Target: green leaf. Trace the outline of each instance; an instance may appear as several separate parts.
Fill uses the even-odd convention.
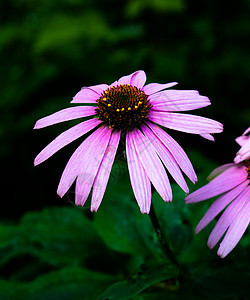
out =
[[[54,300],[58,299],[62,300],[75,299],[91,299],[95,300],[105,288],[113,282],[115,278],[109,275],[90,271],[84,269],[68,267],[39,277],[29,283],[21,283],[10,281],[0,280],[0,299],[9,300]]]
[[[101,295],[100,300],[107,300],[105,299],[114,300],[120,300],[131,299],[137,295],[144,290],[148,288],[152,285],[158,282],[167,280],[172,279],[177,277],[179,273],[178,268],[172,265],[169,265],[164,262],[152,261],[142,266],[140,271],[131,277],[122,281],[120,281],[112,285]],[[163,283],[167,285],[167,281]]]
[[[114,171],[111,175],[112,178],[120,177],[117,181],[113,181],[107,190],[101,206],[97,213],[95,215],[94,222],[98,232],[108,246],[116,251],[138,255],[158,255],[161,251],[154,232],[149,216],[141,214],[138,206],[133,196],[131,187],[127,172],[127,170],[118,176]]]
[[[0,251],[2,254],[0,257],[0,266],[4,266],[10,261],[17,257],[29,254],[38,258],[49,264],[56,266],[72,265],[76,266],[80,265],[88,258],[99,252],[100,247],[105,247],[93,226],[91,221],[86,218],[80,208],[73,207],[71,208],[54,208],[46,209],[40,212],[31,212],[25,215],[17,226],[12,226],[0,225]]]

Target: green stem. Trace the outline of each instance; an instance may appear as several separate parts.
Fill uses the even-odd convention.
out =
[[[164,252],[167,257],[174,265],[179,266],[179,264],[177,260],[169,246],[165,239],[163,234],[158,220],[155,211],[153,204],[152,202],[151,204],[151,208],[149,214],[151,221],[157,236],[158,240],[159,241]]]

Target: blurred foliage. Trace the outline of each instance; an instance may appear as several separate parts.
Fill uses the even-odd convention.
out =
[[[245,237],[244,243],[240,243],[230,256],[223,261],[206,247],[207,232],[194,237],[192,232],[201,215],[206,210],[206,206],[202,204],[195,206],[184,204],[184,194],[176,184],[172,184],[174,198],[173,203],[165,203],[154,191],[153,201],[162,231],[178,259],[181,269],[174,265],[166,258],[157,238],[148,215],[141,214],[132,193],[126,193],[129,182],[128,174],[124,164],[120,162],[119,168],[114,167],[111,177],[114,181],[108,187],[99,211],[93,215],[83,208],[73,207],[48,208],[40,211],[26,213],[17,224],[0,224],[0,299],[8,300],[53,299],[114,299],[181,299],[185,297],[192,299],[247,299],[250,274],[248,267],[250,244]],[[210,161],[203,158],[202,163],[202,169],[210,169]],[[89,210],[90,198],[85,205]]]
[[[213,224],[209,225],[196,237],[192,232],[211,201],[195,205],[184,205],[184,194],[176,185],[172,184],[174,197],[173,203],[164,203],[157,193],[153,193],[153,202],[164,233],[182,266],[180,272],[166,260],[147,215],[141,215],[134,199],[125,163],[119,161],[114,165],[106,194],[98,213],[90,215],[88,203],[82,208],[73,207],[74,195],[71,190],[62,201],[56,194],[57,185],[65,164],[80,141],[73,142],[35,170],[32,161],[37,153],[54,138],[73,123],[63,124],[35,132],[31,130],[37,119],[69,106],[69,102],[81,87],[101,83],[111,83],[119,77],[139,69],[145,70],[148,76],[148,82],[163,82],[179,81],[179,89],[194,89],[211,99],[212,105],[196,113],[221,121],[225,128],[224,133],[216,136],[216,143],[212,143],[195,136],[174,132],[169,132],[185,149],[194,165],[200,182],[194,187],[190,184],[191,191],[204,184],[208,175],[215,166],[232,161],[238,147],[233,139],[242,133],[249,124],[248,88],[250,75],[250,63],[248,39],[250,33],[249,0],[234,2],[210,0],[199,1],[175,0],[126,0],[121,2],[112,0],[42,0],[12,0],[0,2],[0,128],[1,190],[3,194],[1,202],[0,249],[0,299],[120,299],[212,299],[247,299],[249,276],[248,266],[250,241],[246,234],[241,242],[228,258],[221,260],[205,244]]]

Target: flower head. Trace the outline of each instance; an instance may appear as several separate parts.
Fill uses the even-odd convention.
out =
[[[196,234],[200,231],[220,213],[224,210],[222,214],[210,235],[208,241],[208,245],[211,249],[217,244],[225,233],[225,236],[218,250],[218,254],[223,258],[235,247],[241,238],[249,224],[250,220],[250,158],[249,137],[247,137],[248,129],[242,136],[237,138],[236,141],[242,146],[235,159],[236,162],[223,165],[217,168],[209,175],[208,179],[211,180],[209,183],[186,197],[186,203],[195,203],[201,201],[220,195],[211,206],[199,223],[196,228]]]
[[[211,103],[207,97],[202,96],[196,91],[164,90],[178,84],[174,83],[163,84],[153,83],[145,85],[146,75],[144,71],[138,71],[121,78],[109,86],[105,84],[101,84],[83,88],[76,95],[70,103],[77,103],[82,105],[64,109],[37,121],[34,128],[37,129],[65,121],[92,116],[89,120],[84,121],[62,133],[38,154],[35,160],[35,165],[42,163],[60,149],[88,132],[93,131],[76,150],[69,160],[63,172],[57,191],[61,197],[65,194],[76,179],[76,196],[75,203],[83,206],[92,188],[91,210],[96,211],[101,203],[107,184],[120,139],[124,137],[126,141],[126,153],[130,178],[135,197],[142,213],[149,213],[151,201],[151,182],[164,200],[172,201],[172,193],[165,167],[182,189],[188,193],[188,188],[183,176],[181,170],[194,182],[197,180],[193,167],[184,151],[174,139],[157,125],[158,124],[168,128],[200,135],[210,140],[214,140],[210,133],[220,133],[223,129],[220,123],[210,119],[188,114],[176,113],[176,111],[191,110],[207,106]],[[87,102],[92,106],[86,106]]]

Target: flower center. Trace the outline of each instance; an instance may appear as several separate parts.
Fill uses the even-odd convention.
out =
[[[110,128],[121,130],[126,130],[130,131],[137,127],[141,125],[147,117],[152,106],[149,102],[148,97],[142,90],[134,86],[127,84],[122,84],[114,88],[113,85],[105,91],[97,101],[97,105],[96,112],[98,114],[98,118],[104,122]]]

